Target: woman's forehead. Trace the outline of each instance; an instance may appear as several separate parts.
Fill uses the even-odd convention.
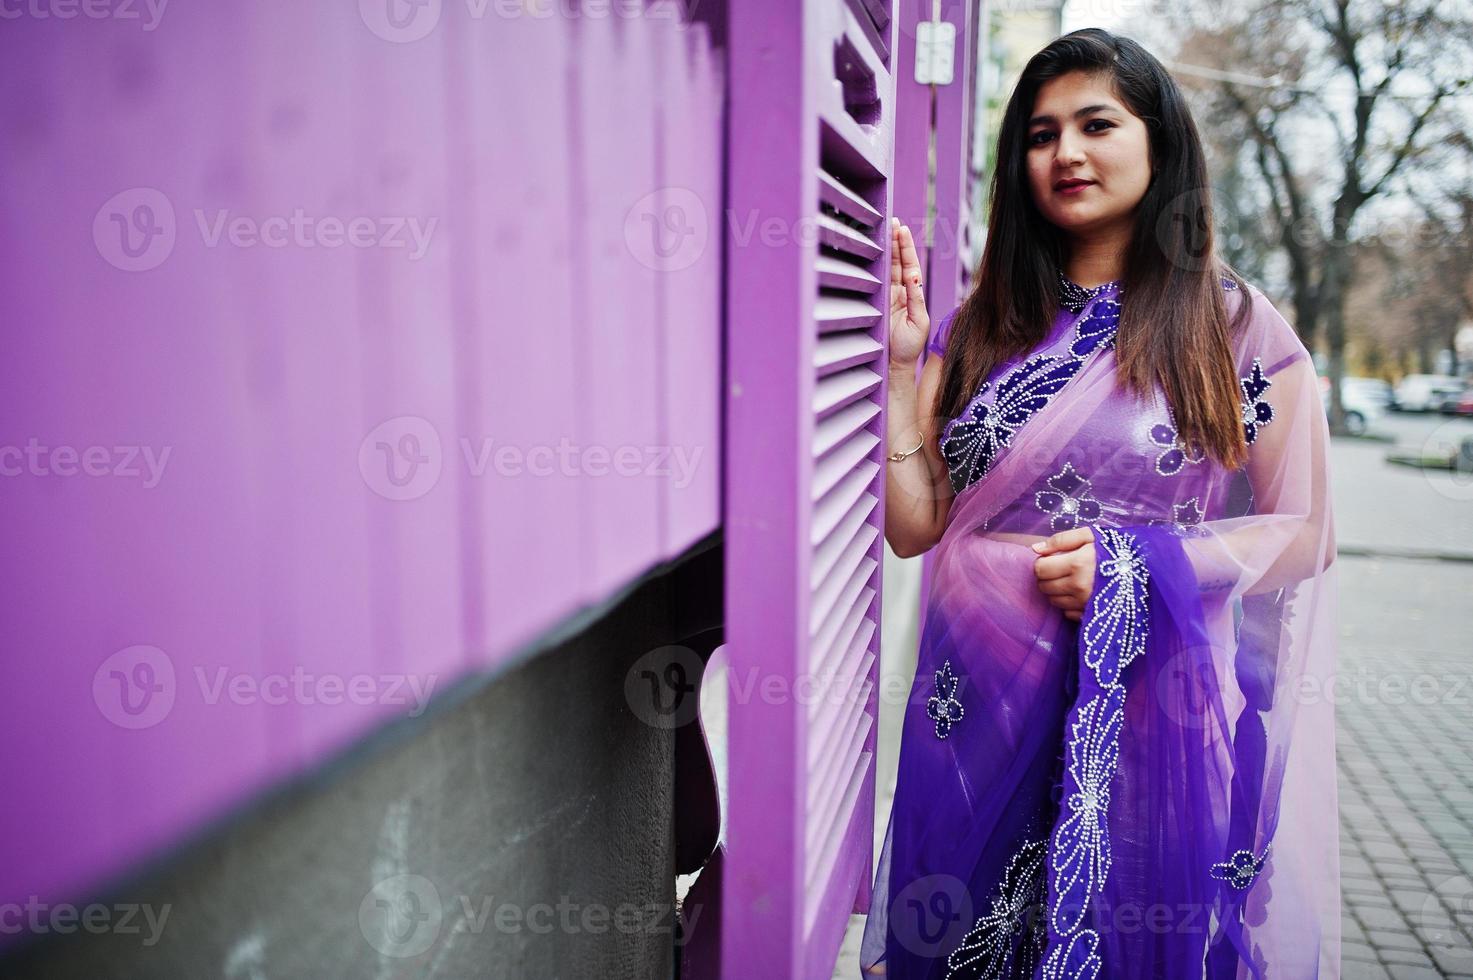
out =
[[[1123,112],[1128,111],[1116,94],[1108,76],[1101,73],[1086,73],[1082,71],[1072,71],[1044,83],[1035,95],[1032,117],[1043,115],[1051,116],[1055,122],[1096,111],[1103,107]]]

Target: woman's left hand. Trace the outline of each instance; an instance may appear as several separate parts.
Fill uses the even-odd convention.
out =
[[[1031,545],[1037,555],[1034,568],[1040,590],[1052,605],[1062,610],[1067,618],[1078,622],[1091,594],[1096,563],[1093,534],[1089,527],[1081,527],[1057,533]]]

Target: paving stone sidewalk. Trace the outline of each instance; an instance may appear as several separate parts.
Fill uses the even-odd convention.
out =
[[[1337,701],[1343,908],[1343,976],[1348,980],[1375,978],[1473,977],[1473,679],[1473,653],[1468,638],[1473,618],[1473,564],[1346,558],[1341,563],[1341,686]]]
[[[1340,562],[1340,687],[1334,697],[1337,704],[1343,907],[1342,978],[1349,980],[1473,977],[1473,642],[1473,563],[1346,557]],[[865,917],[852,916],[834,978],[858,979],[858,946]],[[882,790],[880,825],[888,812],[889,793]]]

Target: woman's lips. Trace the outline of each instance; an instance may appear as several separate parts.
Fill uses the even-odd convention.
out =
[[[1055,188],[1056,193],[1067,195],[1075,195],[1094,185],[1093,181],[1084,181],[1086,182],[1071,183]]]

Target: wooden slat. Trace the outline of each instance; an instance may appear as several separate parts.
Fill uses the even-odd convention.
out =
[[[815,302],[815,317],[819,335],[825,335],[835,331],[855,329],[872,329],[880,324],[882,315],[872,301],[853,296],[821,294]]]
[[[876,228],[884,217],[862,197],[829,172],[821,168],[818,172],[820,201],[868,228]]]
[[[862,591],[854,607],[848,611],[837,630],[811,645],[807,669],[816,674],[832,669],[832,663],[848,646],[862,629],[861,623],[866,620],[870,601],[875,593],[873,587]]]
[[[879,443],[879,438],[866,429],[854,435],[840,447],[822,459],[816,466],[813,477],[812,495],[815,499],[820,498],[869,456]]]
[[[810,532],[812,545],[816,546],[825,539],[856,500],[866,495],[871,481],[879,470],[878,464],[868,460],[857,467],[817,503],[813,513]]]
[[[864,293],[875,293],[879,291],[881,283],[877,277],[861,267],[837,257],[825,254],[821,254],[816,257],[815,262],[819,285],[825,288]]]
[[[820,855],[819,887],[806,889],[804,930],[808,951],[805,976],[826,977],[832,974],[837,956],[837,946],[842,940],[850,913],[856,910],[854,904],[857,895],[868,895],[871,871],[875,774],[872,749],[867,749],[856,768],[861,774],[861,780],[852,805],[846,808],[850,814],[832,854]]]
[[[878,564],[874,559],[866,557],[860,564],[847,583],[834,607],[834,611],[821,623],[815,624],[817,632],[812,634],[811,647],[826,651],[834,648],[848,618],[844,613],[852,613],[851,604],[859,604],[867,611],[876,591],[870,584],[871,577]]]
[[[868,262],[878,257],[882,250],[871,238],[827,213],[820,213],[817,218],[817,237],[820,244],[844,253],[859,261]]]
[[[824,419],[816,425],[814,439],[814,458],[821,457],[839,445],[855,432],[860,430],[879,414],[879,406],[873,399],[856,403]]]
[[[864,0],[848,0],[854,19],[855,24],[884,61],[889,61],[889,48],[884,35],[865,5]]]
[[[876,390],[881,382],[881,377],[869,367],[859,366],[820,379],[814,387],[812,407],[815,417],[821,419],[850,403]]]
[[[856,710],[863,710],[864,700],[859,699],[860,690],[868,681],[869,670],[876,658],[875,653],[868,648],[874,634],[874,622],[865,617],[861,621],[862,627],[850,640],[848,649],[831,674],[812,674],[817,694],[807,705],[810,734],[827,732],[840,725],[840,716],[845,714],[858,703]],[[808,763],[810,770],[818,765],[826,750],[820,738],[810,737]]]
[[[867,332],[850,331],[821,337],[815,345],[814,368],[819,377],[827,376],[840,370],[877,359],[884,346]]]
[[[806,806],[810,819],[807,829],[806,851],[810,857],[816,855],[820,821],[811,819],[815,814],[825,815],[831,812],[830,801],[837,802],[837,790],[842,784],[841,779],[863,746],[854,742],[856,733],[865,730],[865,721],[874,719],[864,710],[874,685],[867,678],[852,691],[840,696],[847,702],[846,707],[837,717],[837,723],[829,729],[810,733],[820,746],[815,763],[811,768]]]
[[[852,733],[841,758],[854,760],[849,767],[847,784],[841,796],[834,791],[820,801],[821,810],[816,814],[810,812],[808,818],[818,826],[808,837],[817,845],[806,849],[810,857],[805,878],[806,892],[811,893],[818,889],[831,869],[832,861],[842,837],[839,831],[848,820],[858,796],[859,785],[863,781],[872,754],[860,750],[874,718],[866,711],[859,715],[859,727]]]
[[[866,524],[859,533],[846,544],[827,579],[813,594],[809,620],[816,626],[827,620],[834,612],[834,606],[844,586],[867,556],[870,546],[874,541],[877,530],[872,524]]]

